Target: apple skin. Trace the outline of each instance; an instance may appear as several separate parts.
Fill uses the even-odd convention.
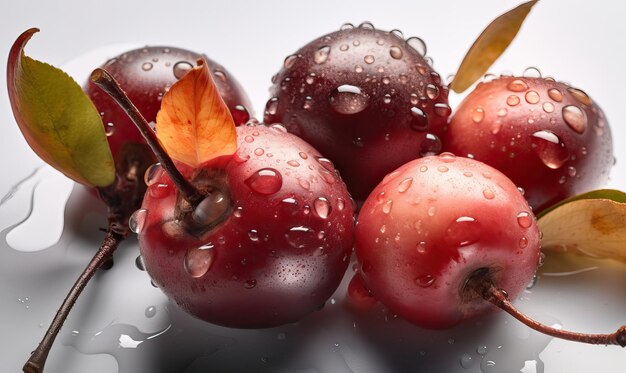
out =
[[[505,290],[513,300],[529,283],[536,270],[540,256],[540,241],[538,227],[527,203],[514,184],[500,172],[480,162],[444,153],[440,156],[430,156],[409,162],[387,176],[373,191],[360,210],[356,230],[355,248],[362,279],[374,297],[394,312],[416,325],[426,328],[448,328],[464,320],[497,310],[494,306],[464,288],[469,275],[487,268],[496,286]]]
[[[154,122],[161,105],[161,97],[189,69],[196,66],[196,62],[200,57],[205,59],[218,89],[238,125],[245,123],[253,113],[249,99],[239,83],[224,67],[204,55],[180,48],[161,46],[149,46],[128,51],[111,59],[101,66],[114,77],[148,122]],[[125,149],[126,144],[145,144],[145,141],[130,119],[114,100],[89,80],[84,86],[85,91],[101,114],[107,133],[110,148],[117,163],[133,149]]]
[[[443,140],[444,151],[451,152],[459,156],[470,156],[500,170],[525,191],[525,196],[536,213],[541,211],[569,197],[592,190],[605,184],[614,161],[611,131],[601,108],[582,91],[548,78],[536,78],[503,76],[489,82],[480,83],[463,101],[453,114]],[[573,125],[568,125],[565,114]]]
[[[322,306],[338,286],[348,265],[354,238],[354,208],[345,186],[331,164],[309,145],[280,126],[248,125],[237,127],[238,151],[232,158],[211,163],[202,168],[222,170],[233,208],[222,222],[205,232],[193,233],[173,221],[177,194],[168,176],[161,170],[150,183],[142,206],[147,212],[139,236],[140,250],[146,269],[157,286],[186,311],[205,321],[230,327],[247,328],[269,327],[294,322]],[[208,244],[213,245],[210,268],[202,275],[194,278],[186,268],[187,253]],[[280,188],[273,188],[271,180],[256,191],[249,182],[258,170],[271,168],[283,175]],[[188,178],[195,172],[189,167],[179,163],[179,168]]]
[[[361,26],[333,32],[315,39],[285,59],[284,65],[274,78],[264,116],[265,123],[281,123],[291,132],[304,139],[335,163],[354,198],[362,202],[386,174],[405,163],[426,154],[441,153],[440,137],[451,111],[448,105],[448,88],[423,56],[396,33]],[[348,91],[357,90],[361,93],[339,92],[342,87]],[[327,58],[323,58],[326,50]]]

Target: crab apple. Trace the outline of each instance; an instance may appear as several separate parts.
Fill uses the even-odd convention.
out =
[[[373,296],[393,311],[411,322],[426,328],[444,328],[497,309],[477,294],[475,288],[466,286],[472,278],[481,278],[506,291],[513,298],[524,289],[536,271],[540,256],[538,227],[526,201],[517,188],[506,176],[484,163],[446,153],[439,156],[430,156],[411,161],[385,177],[368,198],[360,210],[356,230],[355,248],[362,279]]]
[[[236,155],[225,160],[221,158],[196,170],[179,163],[179,169],[207,197],[192,211],[184,212],[186,204],[177,197],[176,189],[163,169],[150,170],[149,185],[142,207],[134,217],[141,253],[146,269],[155,283],[172,299],[184,309],[203,320],[226,326],[247,328],[268,327],[296,321],[320,307],[338,286],[348,265],[353,243],[354,218],[351,198],[331,162],[302,140],[290,134],[281,126],[246,125],[237,127],[238,148]]]
[[[283,123],[288,130],[304,139],[335,163],[354,198],[362,201],[387,173],[407,162],[424,155],[441,152],[440,136],[451,110],[448,104],[448,89],[424,56],[426,48],[420,38],[412,37],[405,40],[399,31],[388,32],[376,29],[368,22],[357,27],[347,24],[339,30],[315,39],[285,59],[283,67],[272,80],[271,97],[266,105],[264,119],[266,123]]]
[[[525,196],[536,213],[568,197],[590,190],[607,182],[610,169],[614,162],[611,133],[603,111],[584,91],[549,78],[502,76],[494,80],[481,83],[465,98],[453,115],[443,141],[444,150],[460,156],[468,156],[486,163],[500,170],[525,191]]]
[[[251,105],[246,94],[236,79],[222,66],[207,57],[188,50],[173,47],[150,46],[131,50],[111,59],[102,66],[118,81],[130,99],[149,122],[154,121],[161,105],[161,99],[170,86],[196,65],[196,61],[201,57],[206,60],[220,94],[229,108],[235,122],[239,125],[248,121],[250,117]],[[136,151],[134,144],[144,144],[145,142],[135,126],[121,108],[105,93],[89,80],[84,89],[102,116],[111,149],[117,163],[127,154]]]

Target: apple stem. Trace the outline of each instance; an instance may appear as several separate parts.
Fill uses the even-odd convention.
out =
[[[126,113],[138,129],[150,147],[163,168],[169,175],[182,197],[193,207],[197,206],[202,200],[203,196],[179,171],[159,141],[155,133],[146,120],[136,107],[131,101],[115,79],[105,69],[97,68],[91,73],[91,81],[108,94]]]
[[[621,326],[616,332],[609,334],[590,334],[574,332],[555,328],[538,322],[530,318],[515,308],[509,299],[507,293],[503,290],[496,287],[491,279],[487,276],[482,276],[478,275],[470,278],[467,285],[478,294],[482,298],[503,310],[530,328],[537,331],[550,336],[566,340],[590,344],[603,345],[618,345],[622,347],[626,347],[626,326]]]
[[[41,373],[43,369],[50,350],[63,324],[78,298],[90,280],[101,266],[112,258],[113,253],[124,239],[126,234],[121,233],[117,222],[110,222],[106,235],[100,247],[94,256],[79,277],[61,305],[53,319],[45,335],[39,344],[23,367],[23,372],[28,373]]]

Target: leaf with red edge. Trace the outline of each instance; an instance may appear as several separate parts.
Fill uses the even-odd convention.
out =
[[[515,8],[503,14],[490,23],[479,36],[467,52],[450,86],[454,92],[459,93],[464,91],[480,78],[508,47],[515,37],[520,29],[522,24],[532,8],[538,0],[533,0],[522,4]]]
[[[32,28],[21,34],[10,50],[7,69],[7,86],[12,109],[16,121],[26,140],[35,153],[47,163],[75,181],[84,185],[105,187],[115,180],[115,167],[100,115],[93,104],[77,83],[63,71],[52,66],[26,56],[24,52],[25,45],[38,29]]]
[[[222,156],[235,154],[237,148],[235,124],[227,107],[217,90],[205,61],[199,59],[198,66],[191,70],[171,87],[162,100],[161,109],[157,115],[156,127],[157,137],[170,156],[174,159],[196,168],[206,162]]]

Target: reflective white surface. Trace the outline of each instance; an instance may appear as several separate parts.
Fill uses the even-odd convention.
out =
[[[46,372],[232,372],[251,371],[308,372],[562,372],[615,371],[626,365],[626,352],[616,347],[589,346],[555,340],[534,333],[502,314],[445,331],[422,331],[391,317],[378,323],[362,323],[343,307],[344,285],[322,310],[298,324],[260,331],[234,330],[209,325],[189,317],[168,302],[158,289],[153,288],[147,275],[135,267],[136,241],[130,238],[118,251],[113,269],[95,278],[71,315],[51,353]],[[169,44],[204,52],[230,69],[250,95],[257,115],[263,112],[271,76],[279,69],[285,57],[315,37],[333,31],[346,22],[357,24],[367,19],[381,29],[401,29],[406,37],[417,35],[425,40],[436,70],[445,76],[454,72],[471,42],[495,16],[517,5],[518,1],[347,1],[287,2],[283,1],[203,3],[109,1],[103,4],[78,0],[62,2],[42,1],[4,3],[0,18],[1,71],[6,68],[6,56],[15,37],[33,25],[42,29],[28,45],[27,54],[66,69],[81,82],[91,69],[126,45]],[[44,332],[59,303],[100,242],[104,221],[100,204],[60,174],[44,165],[30,150],[16,127],[4,87],[0,92],[0,167],[4,174],[0,181],[0,371],[17,372]],[[618,40],[626,31],[621,15],[626,13],[626,5],[616,2],[591,5],[588,1],[553,0],[537,3],[515,42],[490,71],[519,73],[533,65],[544,73],[582,88],[604,109],[612,128],[617,162],[612,171],[611,186],[626,190],[626,154],[623,95],[626,79],[623,73],[624,51]],[[518,306],[544,322],[586,332],[609,332],[626,323],[626,265],[574,258],[563,262],[550,256],[536,285],[517,301]],[[0,86],[6,86],[4,74],[0,74]],[[454,108],[460,97],[450,97]]]

